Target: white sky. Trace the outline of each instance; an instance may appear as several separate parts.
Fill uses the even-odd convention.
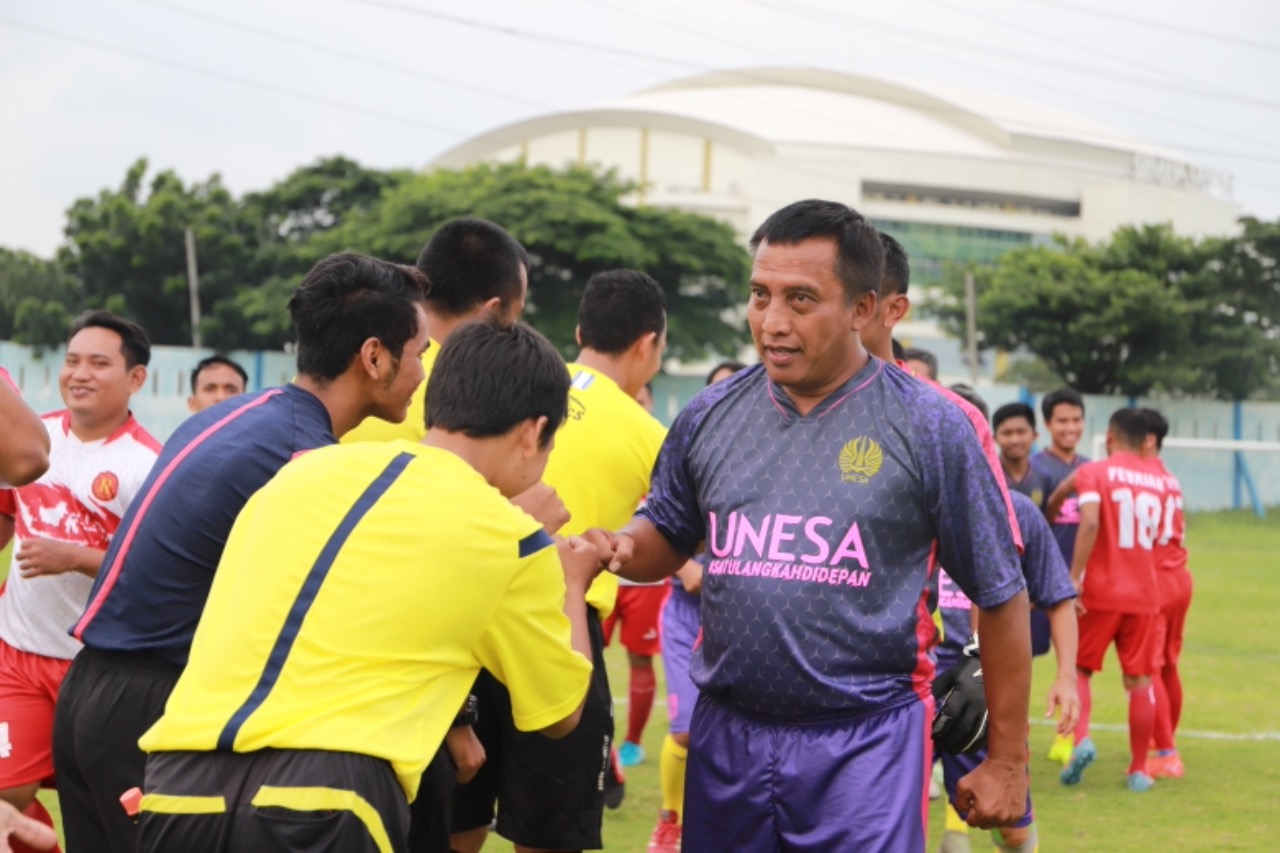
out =
[[[584,107],[703,70],[768,65],[810,65],[860,73],[953,82],[1027,98],[1116,127],[1234,176],[1234,196],[1247,214],[1280,219],[1280,5],[1274,0],[896,0],[876,4],[831,0],[471,0],[467,4],[437,0],[0,0],[0,245],[50,255],[61,242],[65,211],[75,199],[121,183],[126,167],[140,155],[192,182],[218,172],[235,193],[264,188],[300,165],[337,153],[375,167],[421,167],[438,153],[482,131],[548,111]]]

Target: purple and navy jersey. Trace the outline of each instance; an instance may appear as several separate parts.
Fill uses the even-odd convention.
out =
[[[1025,477],[1017,479],[1004,468],[1004,474],[1007,487],[1010,493],[1017,492],[1027,497],[1038,507],[1043,507],[1052,492],[1052,488],[1048,476],[1033,465],[1029,465]]]
[[[1031,459],[1031,464],[1044,480],[1045,500],[1075,470],[1090,460],[1085,457],[1078,455],[1068,464],[1046,449],[1034,454]],[[1075,542],[1080,520],[1079,510],[1076,495],[1071,495],[1063,503],[1057,517],[1051,521],[1051,529],[1066,563],[1069,567],[1074,553]]]
[[[704,539],[710,556],[702,591],[703,641],[691,667],[698,687],[748,714],[779,720],[835,718],[888,707],[925,695],[933,671],[927,650],[936,633],[926,602],[926,586],[938,558],[951,567],[954,579],[981,606],[992,607],[1007,601],[1024,587],[1006,507],[995,475],[964,412],[923,383],[873,357],[865,368],[803,417],[759,365],[703,390],[675,421],[659,455],[648,505],[642,512],[680,553],[691,554]]]
[[[125,516],[104,558],[85,611],[70,632],[87,646],[101,650],[145,654],[179,666],[185,666],[193,636],[234,521],[248,499],[298,453],[336,443],[328,412],[318,398],[293,384],[227,400],[189,418],[174,432]]]
[[[1068,568],[1040,508],[1031,499],[1015,491],[1011,497],[1023,537],[1024,550],[1021,556],[1021,567],[1031,605],[1041,610],[1047,610],[1060,603],[1077,597]],[[962,650],[971,632],[970,601],[949,577],[944,567],[939,578],[938,608],[943,621],[943,638],[937,649],[937,666],[940,671],[950,668],[960,661]]]

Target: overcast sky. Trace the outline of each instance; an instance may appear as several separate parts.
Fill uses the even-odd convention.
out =
[[[236,193],[266,187],[298,166],[337,153],[376,167],[422,167],[431,157],[477,133],[548,111],[585,107],[700,71],[765,65],[816,66],[872,75],[944,81],[1020,96],[1091,118],[1181,153],[1192,162],[1234,175],[1234,196],[1247,214],[1280,219],[1280,4],[1273,0],[897,0],[875,4],[833,0],[471,0],[467,3],[421,0],[0,0],[0,245],[50,255],[61,242],[65,210],[74,200],[120,184],[127,167],[140,156],[193,182],[218,172]]]

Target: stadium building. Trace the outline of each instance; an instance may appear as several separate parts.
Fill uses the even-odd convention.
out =
[[[911,256],[914,283],[937,282],[947,261],[989,262],[1011,248],[1046,242],[1056,232],[1097,242],[1123,224],[1170,222],[1178,233],[1195,237],[1234,233],[1241,208],[1231,200],[1231,176],[1195,166],[1180,155],[1082,117],[1007,96],[946,85],[888,80],[826,70],[784,68],[717,72],[681,79],[597,107],[538,116],[482,134],[440,155],[429,165],[459,168],[479,162],[525,161],[559,167],[568,163],[601,164],[644,186],[637,202],[703,213],[727,221],[744,237],[777,207],[804,197],[826,197],[848,202],[903,242]],[[940,339],[932,324],[912,323],[902,333],[937,350],[945,369],[960,358],[956,342]]]

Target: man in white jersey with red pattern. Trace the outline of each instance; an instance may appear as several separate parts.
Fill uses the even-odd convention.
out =
[[[53,776],[51,741],[55,702],[63,676],[81,645],[66,633],[82,609],[111,537],[158,454],[159,443],[131,417],[129,398],[145,384],[150,353],[149,339],[140,327],[109,312],[97,311],[84,314],[73,325],[59,379],[66,409],[43,417],[51,442],[49,470],[32,484],[0,492],[0,512],[13,518],[15,546],[4,595],[0,597],[0,798],[38,819],[50,822],[34,795],[41,784]]]

